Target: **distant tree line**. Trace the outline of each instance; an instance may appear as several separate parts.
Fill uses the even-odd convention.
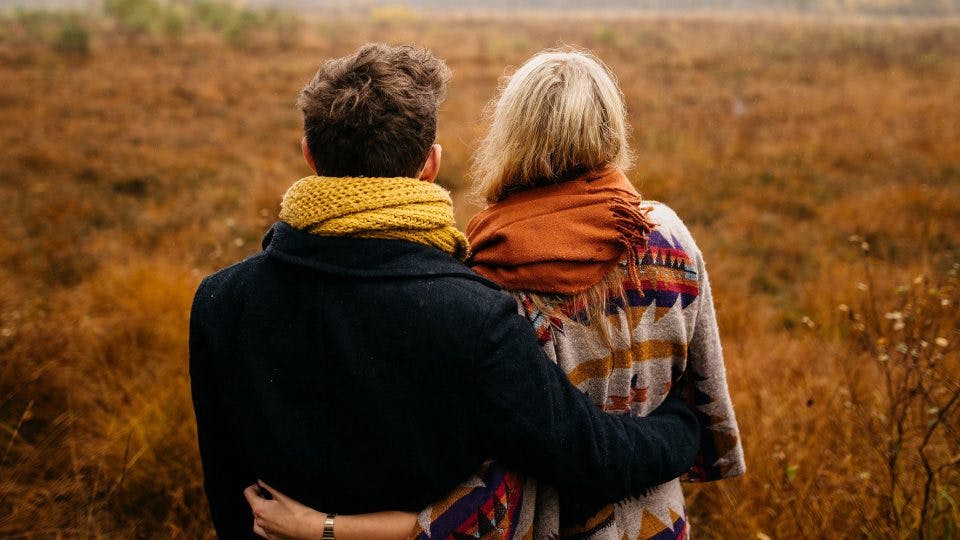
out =
[[[416,10],[437,11],[503,11],[542,10],[546,11],[583,10],[597,11],[616,10],[684,11],[695,10],[732,10],[858,13],[884,15],[933,15],[960,14],[960,0],[600,0],[589,2],[578,0],[246,0],[246,6],[268,6],[299,9],[333,8],[339,10],[347,10],[386,6],[405,6]]]

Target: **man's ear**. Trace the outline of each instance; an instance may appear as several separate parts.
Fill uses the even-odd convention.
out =
[[[432,184],[435,181],[438,174],[442,155],[442,147],[438,144],[434,143],[431,147],[425,163],[423,167],[418,175],[418,179]]]
[[[318,172],[312,155],[309,148],[306,136],[304,135],[301,140],[301,149],[304,157],[307,163],[311,169],[316,173]]]

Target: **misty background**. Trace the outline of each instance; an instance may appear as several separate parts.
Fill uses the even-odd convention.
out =
[[[922,16],[957,15],[960,11],[960,0],[606,0],[595,2],[567,0],[409,0],[405,1],[387,0],[247,0],[232,2],[237,5],[255,8],[268,7],[296,10],[360,10],[384,6],[402,6],[417,10],[458,12],[565,11],[646,11],[665,12],[688,11],[782,11],[808,13],[822,13],[878,15],[917,15]],[[0,10],[63,8],[85,10],[98,10],[102,5],[102,0],[0,0]],[[190,0],[173,0],[172,3],[190,4]]]

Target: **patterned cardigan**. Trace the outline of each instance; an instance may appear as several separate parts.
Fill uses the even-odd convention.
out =
[[[625,282],[625,294],[608,299],[604,320],[589,320],[588,309],[571,301],[563,306],[566,320],[550,319],[539,312],[525,292],[514,292],[520,311],[533,324],[544,352],[566,372],[572,383],[587,394],[596,405],[611,414],[645,416],[658,406],[675,383],[701,422],[701,446],[694,466],[685,476],[653,488],[642,496],[626,499],[568,523],[574,496],[564,496],[562,514],[560,494],[552,486],[507,470],[492,461],[443,500],[422,511],[414,535],[420,538],[565,538],[612,539],[685,538],[689,531],[680,482],[712,481],[744,474],[745,466],[737,423],[726,382],[724,363],[710,287],[702,255],[686,226],[667,205],[645,200],[651,220],[656,224],[644,253],[638,253],[640,284]]]

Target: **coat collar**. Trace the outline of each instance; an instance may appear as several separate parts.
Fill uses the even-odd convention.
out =
[[[262,246],[266,255],[272,258],[337,276],[367,278],[385,278],[459,277],[479,282],[499,290],[499,285],[480,276],[448,254],[431,247],[403,240],[345,237],[319,236],[296,229],[281,220],[272,225],[263,238]]]

